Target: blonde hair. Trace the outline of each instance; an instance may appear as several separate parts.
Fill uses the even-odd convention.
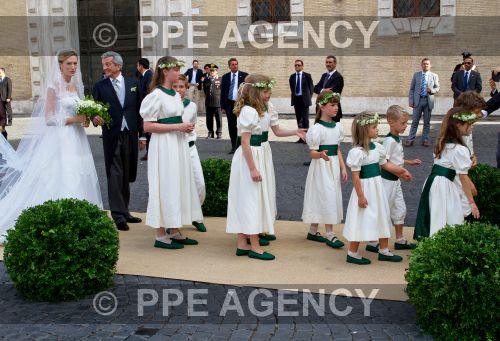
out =
[[[184,82],[184,83],[187,88],[189,84],[188,79],[185,75],[181,74],[180,74],[178,78],[178,80]]]
[[[434,150],[435,158],[440,159],[446,143],[449,141],[465,146],[463,139],[459,131],[458,124],[468,124],[452,116],[455,114],[466,111],[463,107],[454,107],[449,110],[445,116],[441,124],[440,133]]]
[[[155,88],[163,84],[164,80],[164,76],[163,69],[159,67],[162,64],[166,64],[175,63],[178,61],[177,58],[170,56],[164,56],[159,59],[156,64],[156,68],[155,68],[153,77],[151,83],[149,87],[149,92],[153,91]]]
[[[340,103],[340,99],[336,96],[332,96],[326,103],[322,104],[319,103],[327,96],[325,95],[333,94],[333,91],[329,90],[324,90],[326,91],[323,91],[317,96],[316,101],[316,108],[315,123],[319,122],[321,118],[321,107],[329,103],[335,103],[339,104]]]
[[[271,79],[267,76],[258,74],[254,74],[252,75],[248,75],[245,79],[245,83],[242,84],[238,92],[238,98],[236,102],[234,107],[233,112],[238,117],[242,108],[246,105],[253,107],[258,113],[260,117],[264,116],[266,108],[264,101],[262,99],[261,92],[269,88],[262,88],[253,86],[252,84],[261,83],[261,82],[270,83]]]
[[[76,56],[78,59],[78,56],[75,50],[73,49],[63,49],[65,50],[60,50],[57,54],[57,56],[59,64],[61,64],[67,59],[72,56]]]
[[[386,118],[388,121],[391,120],[399,120],[402,116],[409,117],[410,115],[408,111],[407,111],[402,107],[398,105],[391,105],[387,110],[386,114]]]
[[[360,146],[367,152],[369,152],[369,143],[371,142],[371,138],[369,136],[369,128],[374,124],[368,124],[362,125],[358,123],[364,119],[368,119],[374,115],[368,111],[364,111],[356,115],[352,123],[351,131],[352,135],[352,146]]]

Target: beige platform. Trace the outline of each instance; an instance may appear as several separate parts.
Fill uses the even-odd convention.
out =
[[[345,289],[354,296],[360,296],[354,289],[362,289],[366,294],[375,289],[379,290],[375,298],[381,299],[406,300],[404,275],[407,268],[409,251],[395,251],[405,259],[401,263],[379,262],[376,254],[364,251],[364,243],[360,248],[362,255],[372,260],[372,265],[360,266],[346,263],[347,244],[343,249],[333,249],[323,244],[305,240],[309,225],[293,221],[277,221],[275,227],[277,239],[264,249],[277,257],[274,261],[262,261],[234,255],[236,247],[236,235],[225,234],[225,218],[206,218],[205,223],[209,232],[201,233],[190,227],[183,229],[184,234],[199,241],[198,246],[188,246],[179,250],[169,250],[153,248],[154,230],[142,224],[130,224],[130,231],[120,233],[120,255],[117,268],[119,274],[141,275],[213,283],[297,290],[308,289],[315,293],[323,289],[329,294],[336,289]],[[338,236],[342,236],[342,225],[338,225],[333,228]],[[406,237],[411,240],[412,229],[405,228]],[[3,259],[3,247],[0,246],[0,259]],[[320,232],[324,235],[324,227],[320,226]],[[145,220],[144,214],[137,215]]]

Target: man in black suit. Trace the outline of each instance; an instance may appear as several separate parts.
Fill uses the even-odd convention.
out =
[[[131,216],[128,208],[130,196],[129,183],[135,181],[137,173],[138,145],[139,134],[143,135],[142,124],[142,119],[139,114],[140,96],[139,84],[135,79],[123,76],[121,72],[123,61],[122,57],[116,52],[106,52],[101,57],[103,70],[107,77],[94,85],[93,92],[94,99],[110,105],[109,111],[112,121],[110,127],[105,126],[101,117],[97,116],[92,119],[94,125],[102,125],[104,154],[108,188],[108,199],[112,217],[118,229],[125,231],[129,229],[127,223],[139,223],[142,219]],[[142,150],[147,142],[140,140]]]
[[[244,81],[248,73],[239,70],[238,62],[236,58],[230,58],[228,64],[230,71],[222,76],[220,106],[221,104],[221,111],[227,115],[228,127],[232,147],[229,153],[232,154],[236,150],[237,132],[237,118],[233,111],[234,105],[237,98],[237,94],[239,87]]]
[[[10,78],[6,76],[4,68],[0,68],[0,132],[7,140],[7,131],[5,130],[5,126],[11,125],[12,115],[11,103],[12,95],[12,82]]]
[[[138,80],[140,93],[139,95],[140,101],[139,105],[149,92],[149,86],[153,77],[153,73],[150,69],[150,64],[148,58],[141,58],[136,64],[136,68],[139,74]],[[146,161],[148,157],[148,152],[151,135],[150,133],[145,133],[146,143],[146,154],[140,160]]]
[[[294,108],[297,122],[298,128],[309,128],[309,108],[312,104],[311,98],[312,98],[314,84],[311,75],[308,73],[303,71],[304,65],[302,60],[295,60],[294,65],[295,69],[295,73],[290,76],[289,83],[291,94],[291,104]],[[304,142],[300,138],[298,142]]]
[[[202,70],[198,68],[199,64],[198,60],[194,59],[192,63],[192,68],[189,68],[184,74],[188,79],[189,87],[187,93],[187,97],[196,104],[199,109],[200,106],[200,92],[202,89],[202,82],[203,74]]]
[[[486,107],[483,111],[483,116],[487,116],[493,112],[500,108],[500,92],[497,91],[495,80],[489,79],[489,84],[491,88],[491,94],[490,92],[491,98],[486,103]],[[497,166],[500,170],[500,131],[498,134],[497,150],[496,154]],[[500,74],[500,69],[496,69],[493,72],[494,79],[499,72]]]
[[[324,90],[330,90],[336,93],[341,94],[344,86],[344,81],[343,77],[336,69],[337,64],[336,57],[332,55],[326,57],[325,64],[327,72],[323,74],[319,82],[315,85],[314,89],[314,93],[319,94]],[[342,112],[341,105],[339,102],[339,107],[337,115],[332,120],[338,123],[342,117]]]
[[[463,63],[464,69],[458,71],[453,75],[451,88],[454,94],[453,96],[455,100],[463,92],[470,90],[474,90],[479,94],[482,90],[482,80],[479,72],[472,70],[473,62],[473,58],[469,57],[465,58]]]

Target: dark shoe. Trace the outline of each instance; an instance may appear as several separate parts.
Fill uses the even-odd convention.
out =
[[[347,255],[346,261],[349,263],[360,265],[367,265],[371,263],[371,261],[370,260],[363,257],[359,259],[351,256]]]
[[[262,239],[269,241],[273,241],[276,240],[276,236],[271,234],[259,234],[259,238]]]
[[[310,166],[311,162],[309,160],[308,162],[304,162],[303,165],[306,166]]]
[[[147,161],[148,159],[148,154],[147,153],[142,157],[139,159],[142,161]]]
[[[236,151],[232,149],[228,154],[234,154],[235,152]]]
[[[319,232],[315,232],[317,233],[315,234],[308,233],[306,239],[309,240],[319,242],[326,243],[328,240],[322,236],[321,235]]]
[[[127,231],[129,230],[129,226],[128,226],[127,222],[121,222],[116,224],[118,230],[123,231]]]
[[[403,258],[401,256],[395,255],[390,256],[379,253],[378,256],[378,260],[381,261],[398,262],[402,261]]]
[[[171,238],[172,242],[173,243],[185,245],[198,245],[198,241],[191,239],[187,237],[186,237],[182,239]]]
[[[184,248],[184,245],[180,244],[172,243],[174,242],[168,243],[163,242],[156,240],[155,239],[154,247],[158,248],[169,249],[180,249]]]
[[[408,241],[405,241],[405,243],[399,243],[395,242],[394,245],[395,249],[398,250],[411,250],[415,249],[417,245],[413,243],[409,243]]]
[[[379,244],[376,245],[378,246],[373,246],[369,244],[367,244],[365,248],[365,250],[370,252],[377,253],[379,252]]]
[[[304,143],[304,141],[300,138],[294,143]]]
[[[267,240],[260,238],[259,239],[259,245],[262,246],[266,246],[270,245],[270,242]],[[251,245],[250,240],[251,239],[247,238],[247,243]]]
[[[428,147],[432,145],[431,144],[430,141],[426,140],[422,142],[422,146]]]
[[[206,232],[207,230],[204,224],[204,223],[201,222],[201,223],[194,221],[193,220],[192,225],[200,232]]]
[[[261,260],[274,260],[275,258],[275,256],[267,252],[265,252],[262,254],[257,253],[251,250],[249,250],[249,255],[248,253],[249,258],[253,258]]]
[[[222,137],[222,133],[217,133],[216,136],[217,136],[216,139],[221,139]]]
[[[214,133],[213,132],[209,132],[206,138],[207,139],[213,138],[214,137]]]
[[[412,144],[415,142],[406,140],[404,143],[405,148],[406,147],[410,147],[414,145]]]
[[[137,217],[130,216],[126,218],[127,223],[141,223],[142,221],[142,219]]]
[[[251,250],[246,250],[237,248],[236,251],[236,256],[248,256],[250,251]]]
[[[332,240],[328,240],[327,238],[326,244],[331,247],[336,249],[341,248],[344,246],[344,243],[336,237],[333,237]]]

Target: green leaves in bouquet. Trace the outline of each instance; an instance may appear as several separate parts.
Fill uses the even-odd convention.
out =
[[[80,107],[77,103],[77,115],[84,115],[91,120],[95,117],[98,116],[102,118],[107,128],[111,128],[110,127],[112,123],[112,119],[108,111],[110,106],[109,104],[94,100],[93,96],[85,96],[84,101],[89,101],[94,103],[90,106]]]

